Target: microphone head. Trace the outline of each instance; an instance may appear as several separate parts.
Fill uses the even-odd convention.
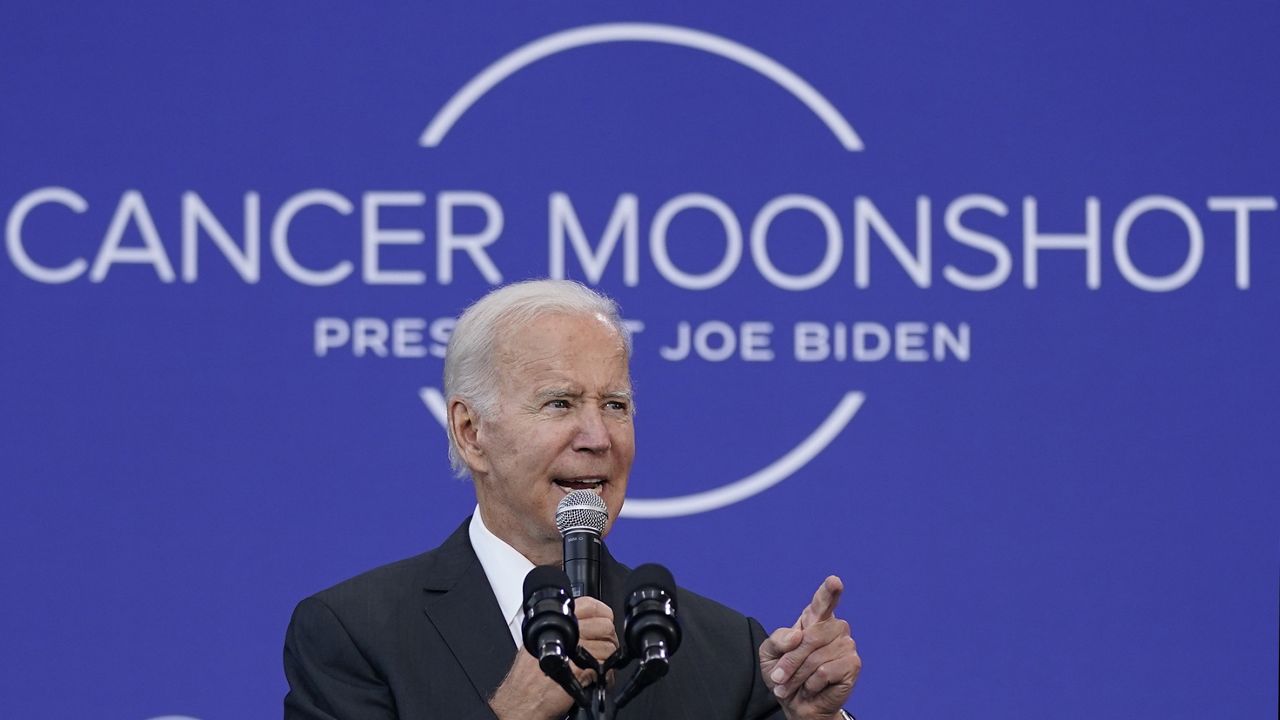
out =
[[[524,646],[539,662],[544,671],[564,663],[578,645],[579,632],[574,611],[574,602],[569,590],[569,581],[565,572],[557,566],[537,566],[527,574],[524,581],[524,618],[521,625]]]
[[[526,575],[523,586],[523,597],[528,598],[537,591],[548,588],[562,589],[566,591],[570,584],[567,576],[563,569],[554,565],[537,566]]]
[[[643,665],[652,665],[658,675],[665,674],[667,661],[679,647],[683,635],[677,617],[677,603],[675,583],[669,570],[658,564],[646,564],[634,569],[625,584],[623,643],[631,656],[640,659]]]
[[[602,536],[607,520],[607,507],[602,498],[590,490],[574,490],[563,497],[559,502],[555,518],[558,529],[563,536],[573,531],[585,530]]]
[[[630,605],[631,599],[636,591],[647,588],[652,588],[662,591],[670,601],[673,609],[678,606],[675,583],[672,575],[668,569],[661,565],[652,563],[648,563],[640,566],[631,572],[626,581],[624,595]]]

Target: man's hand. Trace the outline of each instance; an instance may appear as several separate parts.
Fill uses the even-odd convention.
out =
[[[857,678],[862,666],[847,622],[834,617],[833,613],[843,591],[843,584],[837,576],[826,578],[794,625],[774,631],[760,647],[761,672],[767,687],[773,691],[789,720],[824,720],[837,717]]]
[[[564,717],[573,703],[569,695],[557,684],[543,673],[534,657],[523,648],[518,648],[513,665],[489,702],[491,709],[500,720],[514,720],[518,718],[529,718],[537,720],[551,720]]]
[[[578,619],[579,633],[579,645],[601,663],[613,654],[620,646],[615,629],[614,618],[611,608],[601,601],[590,597],[584,596],[575,599],[575,615]],[[586,682],[594,679],[594,673],[589,671],[589,678]]]
[[[573,704],[572,699],[561,687],[542,672],[535,658],[521,647],[517,652],[515,662],[489,702],[491,709],[500,720],[533,719],[557,720],[564,717]],[[579,628],[579,645],[601,663],[619,647],[613,621],[613,613],[607,605],[591,597],[575,598],[575,613]],[[594,671],[584,670],[574,665],[573,670],[580,684],[585,687],[596,680]]]

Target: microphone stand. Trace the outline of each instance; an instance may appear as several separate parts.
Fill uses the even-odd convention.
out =
[[[646,687],[665,675],[668,669],[667,652],[651,648],[640,661],[639,668],[622,689],[613,695],[609,694],[607,686],[607,672],[626,667],[632,660],[621,647],[601,664],[580,646],[571,657],[572,662],[582,668],[596,671],[597,681],[585,689],[581,687],[571,673],[557,675],[547,674],[565,689],[575,701],[576,710],[569,715],[576,720],[614,720],[619,710],[630,702]]]
[[[607,673],[616,666],[623,656],[621,648],[601,664],[580,646],[572,657],[573,662],[581,668],[595,671],[597,680],[578,695],[571,694],[575,701],[576,712],[571,715],[577,720],[611,720],[615,717],[617,706],[609,696],[607,689]]]

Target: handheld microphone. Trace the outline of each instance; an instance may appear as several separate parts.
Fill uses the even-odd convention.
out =
[[[589,490],[574,490],[560,500],[555,517],[557,526],[564,540],[563,548],[564,568],[573,597],[587,596],[600,598],[599,569],[601,550],[601,539],[607,519],[607,506],[599,496]]]
[[[543,672],[558,683],[582,707],[588,702],[568,663],[577,651],[579,635],[573,600],[568,591],[568,578],[560,568],[553,566],[538,566],[528,573],[524,581],[524,593],[522,631],[525,649],[537,659]]]
[[[623,637],[628,654],[640,662],[639,669],[617,698],[616,707],[621,708],[645,687],[667,674],[671,657],[679,647],[682,635],[680,626],[676,619],[677,601],[675,584],[671,574],[665,567],[655,564],[645,564],[633,570],[626,584]]]

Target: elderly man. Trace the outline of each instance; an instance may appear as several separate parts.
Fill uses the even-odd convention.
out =
[[[450,457],[456,471],[473,477],[478,506],[474,515],[437,549],[363,574],[302,601],[293,615],[285,643],[285,671],[291,688],[285,700],[285,718],[330,719],[421,718],[554,720],[565,716],[573,702],[520,647],[522,578],[535,565],[561,563],[563,542],[553,520],[557,504],[572,489],[591,489],[608,507],[607,533],[622,506],[634,452],[628,334],[612,301],[569,281],[530,281],[495,290],[466,310],[450,339],[445,368]],[[790,720],[823,720],[847,716],[841,708],[859,674],[860,661],[846,623],[832,615],[843,587],[837,577],[825,579],[795,624],[766,637],[759,624],[705,598],[681,590],[679,611],[685,639],[667,677],[641,694],[620,715],[641,718],[766,718],[781,714]],[[585,596],[575,602],[582,646],[600,661],[616,650],[625,568],[606,553],[601,562],[601,601]]]

